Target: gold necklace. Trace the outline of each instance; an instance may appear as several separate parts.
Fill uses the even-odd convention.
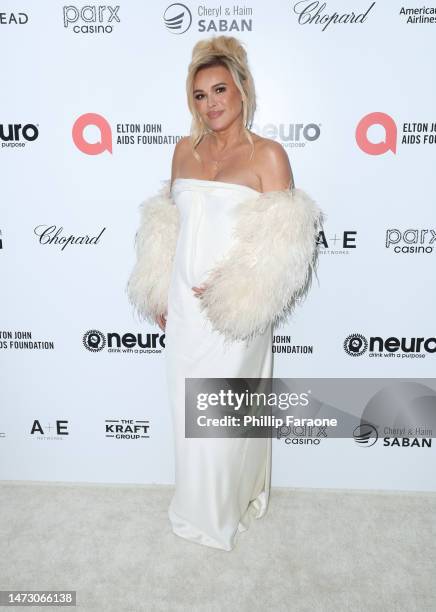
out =
[[[224,161],[225,161],[233,155],[235,154],[234,150],[231,154],[219,160],[211,159],[212,163],[214,164],[216,169],[218,170],[219,164],[220,164]],[[210,151],[210,142],[209,144],[209,153]]]

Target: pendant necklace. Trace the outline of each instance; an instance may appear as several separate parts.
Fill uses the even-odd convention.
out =
[[[220,164],[228,159],[233,155],[236,153],[234,152],[219,160],[211,159],[212,162],[215,166],[216,171],[218,171],[219,167],[219,163]],[[210,151],[210,143],[209,145],[209,153]]]

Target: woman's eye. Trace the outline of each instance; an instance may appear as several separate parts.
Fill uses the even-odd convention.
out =
[[[226,88],[224,87],[218,87],[215,91],[218,93],[226,90]],[[201,98],[204,97],[204,94],[197,94],[195,97],[196,101],[197,100],[203,99]]]

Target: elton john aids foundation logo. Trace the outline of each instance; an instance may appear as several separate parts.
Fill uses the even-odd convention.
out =
[[[397,127],[393,118],[386,113],[378,112],[374,112],[366,115],[360,120],[356,128],[355,136],[357,144],[362,151],[370,155],[383,155],[389,150],[396,154],[397,132]],[[369,129],[376,125],[381,126],[384,130],[384,138],[378,142],[372,142],[368,137]]]
[[[107,120],[102,116],[96,113],[86,113],[78,118],[75,122],[72,129],[72,136],[74,143],[79,150],[84,153],[90,155],[98,155],[106,151],[112,154],[112,133],[111,128]],[[93,143],[91,140],[92,134],[84,134],[88,127],[90,130],[97,129],[97,138]]]
[[[355,133],[355,137],[357,144],[362,151],[369,155],[382,155],[391,150],[396,155],[398,142],[403,146],[428,145],[432,145],[436,144],[436,121],[399,121],[400,131],[400,136],[397,135],[397,125],[394,119],[390,115],[380,112],[366,114],[357,125]]]

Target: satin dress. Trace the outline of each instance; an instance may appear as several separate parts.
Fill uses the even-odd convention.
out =
[[[249,342],[237,341],[225,345],[222,335],[214,331],[191,287],[201,285],[206,279],[208,271],[231,247],[236,205],[245,199],[259,196],[260,192],[246,186],[219,181],[179,178],[173,181],[171,196],[179,211],[180,227],[168,295],[168,309],[165,336],[165,361],[175,445],[175,492],[167,512],[175,534],[193,542],[228,551],[233,550],[239,533],[247,530],[253,518],[260,518],[266,513],[269,499],[271,474],[271,437],[259,438],[185,438],[185,378],[205,378],[272,377],[273,364],[272,345],[272,326]]]

